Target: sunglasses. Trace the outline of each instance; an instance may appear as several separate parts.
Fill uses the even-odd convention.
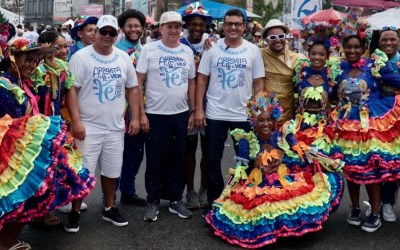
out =
[[[277,35],[272,35],[265,37],[269,40],[275,40],[279,38],[279,39],[283,39],[286,38],[286,34],[285,33],[282,33]]]
[[[111,37],[115,37],[119,34],[118,33],[115,29],[99,29],[99,34],[103,36],[106,36],[107,34]]]
[[[381,30],[383,31],[392,30],[394,31],[398,29],[394,26],[383,26]]]

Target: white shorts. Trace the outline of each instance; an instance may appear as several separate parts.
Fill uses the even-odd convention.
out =
[[[95,175],[96,166],[99,165],[101,175],[110,178],[119,178],[121,173],[123,157],[124,143],[124,131],[113,131],[101,129],[86,125],[85,125],[86,138],[82,141],[75,139],[75,144],[82,154],[83,166],[89,170],[91,174]]]

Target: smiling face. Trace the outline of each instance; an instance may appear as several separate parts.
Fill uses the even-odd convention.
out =
[[[363,48],[361,42],[358,38],[354,37],[350,39],[344,45],[344,50],[345,56],[348,62],[351,63],[357,63],[361,58],[363,52]]]
[[[163,43],[166,45],[174,46],[178,43],[182,29],[182,25],[180,23],[174,22],[170,22],[172,23],[167,23],[163,24],[160,26],[160,30],[162,38]]]
[[[269,139],[271,135],[273,127],[274,121],[275,120],[271,117],[271,113],[267,112],[262,112],[257,118],[256,125],[255,123],[254,129],[255,133],[262,139]]]
[[[60,59],[66,61],[68,57],[69,47],[66,42],[64,38],[62,36],[58,36],[58,38],[53,42],[52,47],[53,45],[56,49],[56,53],[54,55],[55,57]]]
[[[392,30],[388,30],[386,31],[382,31],[380,35],[379,42],[379,46],[382,51],[386,53],[389,58],[391,58],[396,55],[398,46],[399,46],[399,36],[397,32]]]
[[[324,67],[328,58],[328,53],[326,48],[321,44],[316,44],[312,46],[309,52],[309,56],[311,63],[311,67],[314,69],[318,70],[322,70]]]
[[[244,19],[240,16],[233,15],[231,16],[226,16],[222,27],[225,37],[226,40],[232,40],[232,41],[236,40],[241,39],[245,29]]]
[[[81,41],[85,46],[93,44],[95,41],[96,25],[94,24],[88,24],[82,29],[77,32],[78,36],[79,36]]]
[[[19,73],[22,79],[27,78],[28,78],[38,65],[40,60],[39,55],[37,51],[29,51],[31,52],[18,53],[14,55],[15,60],[15,64],[17,65]]]
[[[143,33],[143,27],[140,22],[139,19],[135,18],[128,18],[125,23],[126,24],[122,27],[122,31],[126,34],[124,35],[131,41],[135,43],[137,42]]]
[[[275,27],[268,30],[265,36],[265,40],[267,43],[270,50],[274,52],[278,53],[282,52],[285,48],[286,42],[286,38],[278,38],[283,36],[280,34],[285,34],[285,30],[279,27]],[[270,36],[272,36],[276,39],[273,40],[269,39]]]
[[[96,47],[100,47],[106,49],[108,49],[112,47],[117,38],[118,32],[116,29],[110,26],[106,26],[99,29],[96,32],[95,38],[96,36],[96,44],[95,42]]]
[[[206,29],[206,21],[204,18],[197,16],[190,18],[188,25],[189,39],[195,43],[200,43],[202,39],[202,37]]]

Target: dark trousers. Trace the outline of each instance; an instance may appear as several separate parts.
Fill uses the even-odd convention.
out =
[[[147,201],[150,202],[159,201],[162,181],[161,178],[167,178],[170,201],[178,201],[182,199],[182,194],[185,187],[185,177],[186,161],[185,156],[188,121],[189,117],[189,111],[172,115],[163,115],[147,114],[150,126],[150,131],[145,136],[146,158],[146,164],[145,183],[147,194]],[[162,176],[162,170],[164,167],[167,171],[166,176]],[[168,152],[168,163],[164,158],[166,152]]]
[[[207,119],[207,125],[205,130],[206,134],[206,155],[207,189],[208,203],[212,204],[214,200],[219,197],[224,188],[224,182],[223,175],[221,171],[221,162],[223,155],[224,147],[226,139],[227,139],[228,131],[238,128],[244,129],[246,131],[250,131],[250,126],[249,122],[237,122],[223,121]],[[235,146],[235,152],[237,149]]]
[[[122,167],[121,176],[119,182],[119,188],[121,192],[121,195],[132,195],[136,194],[135,183],[135,178],[139,170],[142,161],[144,156],[144,141],[145,135],[140,131],[139,134],[132,136],[125,134],[124,141],[123,163]]]
[[[382,183],[381,190],[381,195],[382,203],[385,204],[390,204],[393,206],[395,203],[395,196],[397,189],[397,181],[392,181],[394,182],[386,182]]]

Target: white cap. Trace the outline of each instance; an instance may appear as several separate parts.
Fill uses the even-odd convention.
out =
[[[50,25],[46,25],[45,28],[47,30],[51,30],[52,28]]]
[[[170,11],[163,13],[160,18],[160,24],[162,24],[174,22],[181,23],[179,24],[183,25],[186,23],[182,20],[182,16],[177,12],[173,11]]]
[[[100,29],[104,27],[109,26],[113,28],[118,31],[118,24],[117,20],[114,16],[110,15],[103,15],[98,19],[97,24],[96,26]]]

